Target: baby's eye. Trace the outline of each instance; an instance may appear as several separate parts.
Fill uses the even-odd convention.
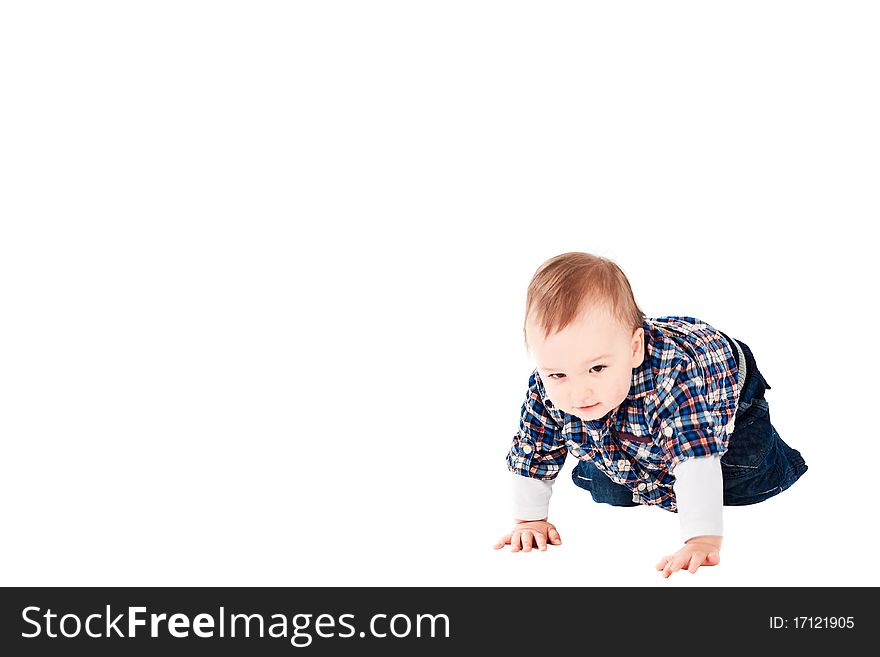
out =
[[[566,375],[559,373],[554,373],[547,376],[552,379],[555,377],[563,377]],[[594,366],[592,369],[594,370],[598,368],[601,368],[601,370],[607,369],[607,366],[601,365],[597,366]],[[556,380],[561,380],[559,379],[553,379]],[[599,373],[601,372],[596,372]]]

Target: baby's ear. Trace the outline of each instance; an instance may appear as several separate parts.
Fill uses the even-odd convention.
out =
[[[645,349],[644,344],[644,328],[639,328],[634,331],[632,343],[633,367],[638,367],[644,362],[644,353]]]
[[[632,342],[634,349],[634,353],[635,353],[637,346],[643,342],[644,336],[644,329],[640,327],[633,331],[632,336]]]

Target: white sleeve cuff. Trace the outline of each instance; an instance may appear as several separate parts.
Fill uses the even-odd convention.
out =
[[[513,478],[512,484],[513,500],[513,514],[515,519],[522,520],[536,520],[548,518],[549,501],[552,494],[552,487],[554,480],[541,480],[523,476],[515,473],[510,473]]]
[[[694,457],[681,462],[674,470],[675,482],[673,486],[677,504],[677,511],[679,516],[682,540],[686,541],[696,536],[706,535],[723,536],[722,514],[723,502],[723,481],[719,455],[715,454],[708,456]]]

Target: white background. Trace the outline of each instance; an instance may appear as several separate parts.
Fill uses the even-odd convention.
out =
[[[880,129],[878,11],[871,2],[467,2],[6,2],[0,12],[0,433],[2,444],[0,573],[3,585],[726,585],[877,585],[877,238]],[[658,509],[599,506],[570,482],[571,459],[559,479],[550,509],[564,542],[545,553],[513,554],[490,547],[511,525],[505,457],[533,365],[521,340],[525,292],[535,268],[553,255],[576,250],[605,255],[622,266],[646,315],[694,315],[750,345],[770,385],[771,419],[784,440],[803,453],[810,469],[789,491],[754,507],[726,508],[722,565],[663,579],[653,564],[680,546],[677,516]]]

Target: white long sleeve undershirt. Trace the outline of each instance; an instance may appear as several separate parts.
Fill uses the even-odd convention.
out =
[[[714,454],[709,456],[693,457],[682,462],[673,470],[676,480],[673,486],[680,523],[682,540],[686,541],[693,537],[706,535],[723,536],[723,481],[719,455]]]
[[[675,493],[682,539],[686,541],[693,537],[705,535],[722,536],[723,483],[719,454],[690,458],[679,464],[673,471],[676,479],[673,489]],[[514,517],[519,520],[535,520],[547,518],[554,480],[539,480],[512,473],[513,507]]]
[[[548,517],[549,501],[552,494],[552,485],[556,479],[542,480],[511,473],[512,481],[513,516],[516,520],[540,520]]]

